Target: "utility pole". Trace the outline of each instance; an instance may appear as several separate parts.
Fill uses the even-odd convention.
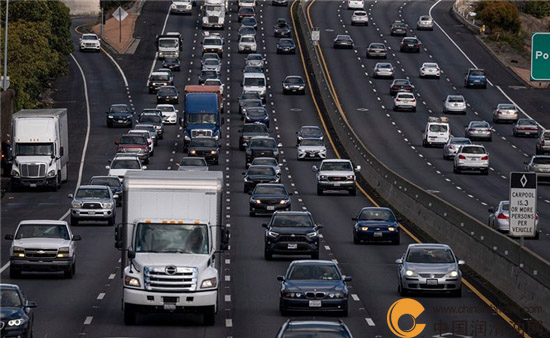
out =
[[[5,28],[4,49],[4,68],[3,81],[2,86],[3,90],[7,90],[8,86],[7,67],[7,62],[8,42],[8,25],[9,13],[8,15],[9,9],[9,0],[6,0],[6,9]]]

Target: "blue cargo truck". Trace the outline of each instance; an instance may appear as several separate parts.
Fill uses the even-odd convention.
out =
[[[184,140],[184,150],[185,152],[192,138],[197,137],[211,137],[217,140],[219,140],[221,136],[221,125],[224,122],[221,116],[218,95],[214,93],[199,93],[187,92],[185,96],[184,116],[183,120]]]

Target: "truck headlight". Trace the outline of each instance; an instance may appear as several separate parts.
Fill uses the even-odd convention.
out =
[[[353,175],[349,175],[345,178],[347,178],[347,180],[354,180],[355,178],[355,176]]]
[[[130,286],[137,287],[141,287],[139,279],[134,277],[126,276],[125,279],[125,285]]]
[[[71,204],[71,207],[74,208],[80,208],[82,207],[82,203],[77,201],[73,201]]]
[[[24,248],[16,246],[14,246],[12,250],[12,255],[13,257],[24,258],[25,256]]]
[[[25,319],[21,318],[17,318],[19,319],[13,319],[8,321],[8,326],[13,327],[15,327],[23,325],[25,323]]]
[[[50,170],[47,175],[47,177],[52,178],[50,177],[55,177],[56,175],[56,171],[54,170]]]
[[[204,288],[215,288],[217,285],[217,278],[215,277],[208,279],[202,281],[201,285],[201,289]]]
[[[184,140],[186,141],[190,141],[191,140],[190,136],[186,135],[184,135]]]
[[[64,258],[69,257],[69,247],[60,247],[57,254],[57,258]]]
[[[20,175],[18,171],[14,170],[12,170],[11,175],[12,177],[16,178],[20,177]]]
[[[104,202],[106,203],[101,203],[102,208],[107,209],[108,209],[112,208],[113,204],[112,202]]]

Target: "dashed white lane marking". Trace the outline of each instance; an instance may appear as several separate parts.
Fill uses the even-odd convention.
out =
[[[229,275],[225,275],[225,281],[227,282],[231,281],[231,276]]]
[[[231,259],[225,259],[225,264],[229,265],[231,263],[230,260]]]
[[[375,326],[375,325],[374,321],[370,318],[365,318],[366,321],[369,326]]]
[[[330,251],[331,250],[330,246],[326,245],[324,246],[325,250]]]
[[[98,298],[97,296],[97,300],[101,300],[105,297],[105,293],[99,293]]]
[[[84,325],[90,325],[92,323],[93,317],[94,316],[87,316],[84,322]]]
[[[113,280],[115,278],[116,274],[110,274],[108,278],[109,280]]]
[[[224,300],[225,298],[225,302],[231,302],[231,295],[225,295]]]
[[[354,301],[358,301],[360,300],[357,294],[351,294],[351,296]]]
[[[231,327],[233,326],[232,319],[226,319],[225,324],[226,327]]]

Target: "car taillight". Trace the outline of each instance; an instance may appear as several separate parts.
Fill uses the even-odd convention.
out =
[[[408,86],[407,84],[406,89],[411,90],[412,88],[409,84]]]
[[[481,159],[484,160],[488,160],[489,159],[487,155],[484,156],[483,155]]]
[[[539,220],[539,216],[537,214],[536,216],[536,220],[538,221]]]
[[[398,89],[398,87],[399,86],[395,85],[391,87],[394,89]]]
[[[396,102],[401,102],[401,100],[400,99],[396,99]]]
[[[415,47],[420,47],[420,44],[415,44]]]
[[[380,72],[380,69],[375,69],[376,72]]]
[[[459,155],[458,158],[461,159],[465,159],[467,158],[463,155]]]
[[[416,102],[416,100],[414,99],[412,99],[411,102]]]
[[[498,110],[497,113],[498,115],[502,114],[502,111]]]
[[[436,68],[437,71],[440,71],[440,68]]]
[[[509,217],[503,213],[499,213],[497,216],[498,219],[508,219]]]
[[[151,141],[147,141],[147,144],[150,145],[151,143]]]

